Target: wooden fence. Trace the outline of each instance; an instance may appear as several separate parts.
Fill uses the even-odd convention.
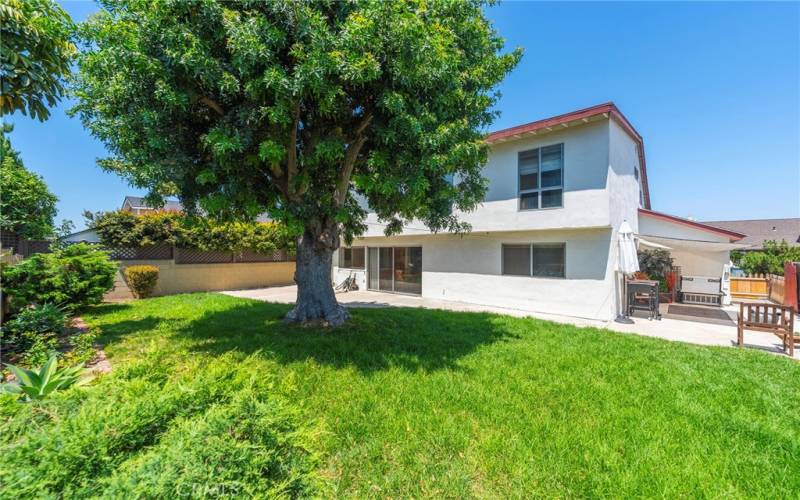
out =
[[[765,275],[752,275],[745,277],[730,277],[730,289],[732,298],[737,299],[767,299],[769,296],[769,278]]]
[[[749,275],[745,277],[730,277],[730,284],[731,296],[735,299],[759,299],[768,300],[780,304],[787,304],[787,291],[786,278],[782,276],[770,274],[768,275],[760,274],[758,275]]]
[[[774,275],[770,275],[769,280],[769,293],[768,298],[772,301],[779,304],[784,304],[785,293],[786,289],[785,284],[785,280],[783,276]]]

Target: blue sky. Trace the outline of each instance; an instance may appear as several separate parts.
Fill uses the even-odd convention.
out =
[[[800,3],[557,3],[507,2],[487,10],[509,47],[521,46],[526,50],[522,62],[500,87],[503,96],[497,107],[502,113],[492,130],[511,126],[613,100],[644,137],[653,209],[700,220],[788,217],[800,217]],[[28,168],[42,175],[59,199],[59,219],[68,218],[83,228],[82,209],[105,210],[118,208],[125,194],[141,194],[114,175],[102,172],[94,162],[105,155],[104,147],[84,130],[78,120],[66,117],[67,101],[53,110],[51,119],[43,124],[15,114],[9,119],[16,126],[11,138]],[[92,2],[64,1],[63,5],[78,22],[97,9]]]

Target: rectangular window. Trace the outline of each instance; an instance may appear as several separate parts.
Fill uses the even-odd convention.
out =
[[[518,176],[519,206],[521,210],[562,207],[563,203],[563,144],[558,144],[518,153]]]
[[[557,244],[533,244],[533,276],[538,277],[557,277],[561,278],[565,277],[565,244],[555,243]]]
[[[502,259],[501,266],[503,275],[528,276],[538,277],[565,278],[565,243],[552,243],[536,244],[524,244],[502,245]]]
[[[506,275],[531,276],[531,245],[502,245],[502,274]]]
[[[339,251],[339,267],[343,268],[364,269],[365,265],[365,247],[356,247],[348,248],[342,247]]]

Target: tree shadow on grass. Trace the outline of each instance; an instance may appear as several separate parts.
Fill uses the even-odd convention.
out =
[[[152,316],[147,316],[140,319],[116,321],[117,322],[103,324],[101,330],[101,334],[98,340],[102,345],[106,346],[117,342],[128,335],[156,329],[162,319]]]
[[[345,326],[332,329],[283,324],[282,319],[291,306],[253,301],[247,301],[222,311],[209,312],[178,331],[177,336],[193,340],[193,351],[217,354],[233,351],[248,354],[259,350],[285,364],[309,360],[339,368],[352,367],[364,372],[381,371],[393,366],[412,371],[433,371],[446,368],[456,368],[459,360],[482,347],[515,336],[504,328],[498,316],[487,313],[466,313],[414,308],[349,308],[351,319]]]

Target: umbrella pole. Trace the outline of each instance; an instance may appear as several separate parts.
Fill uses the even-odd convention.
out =
[[[622,313],[618,315],[617,319],[615,321],[619,323],[630,324],[634,324],[633,320],[629,318],[628,311],[628,302],[627,285],[627,281],[625,273],[619,273],[622,275],[623,283],[623,289],[622,305],[623,309]]]

